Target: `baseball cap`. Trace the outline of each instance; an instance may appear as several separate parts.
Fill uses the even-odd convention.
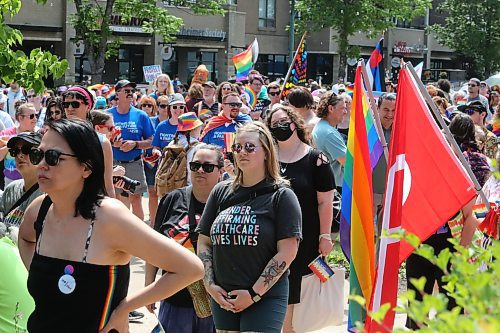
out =
[[[105,109],[107,106],[106,98],[102,96],[98,96],[96,99],[96,102],[94,108],[97,109]]]
[[[42,139],[42,135],[40,133],[34,132],[22,132],[11,138],[10,139],[7,144],[8,149],[9,148],[14,148],[19,140],[22,140],[35,146],[41,145],[40,144]]]
[[[128,80],[124,79],[119,81],[115,84],[115,91],[118,91],[127,86],[130,86],[134,88],[136,87],[136,83],[132,82],[131,82]]]
[[[214,82],[212,81],[208,81],[202,84],[203,87],[208,86],[212,88],[216,89],[216,86]]]
[[[485,107],[482,102],[478,101],[471,101],[464,105],[460,105],[456,108],[460,111],[463,112],[466,110],[470,110],[471,109],[478,112],[487,112],[486,108]]]
[[[178,117],[178,123],[177,130],[180,132],[190,131],[204,124],[203,123],[202,121],[198,119],[195,112],[189,112],[183,114]]]
[[[176,93],[171,96],[169,101],[169,105],[180,104],[186,104],[184,97],[180,94],[178,93]]]

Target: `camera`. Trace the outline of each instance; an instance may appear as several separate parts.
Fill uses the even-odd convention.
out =
[[[124,183],[123,189],[130,192],[134,193],[136,189],[137,186],[140,186],[140,182],[136,180],[131,179],[125,176],[113,176],[113,184],[115,184],[119,181],[123,179]]]

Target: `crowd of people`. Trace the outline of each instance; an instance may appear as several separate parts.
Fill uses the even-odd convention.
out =
[[[143,305],[153,313],[159,300],[159,324],[152,332],[186,333],[191,332],[293,332],[294,305],[301,302],[301,279],[312,272],[307,266],[319,256],[326,257],[333,249],[339,221],[334,218],[333,198],[341,193],[352,99],[345,84],[339,83],[327,90],[315,82],[283,92],[279,82],[270,82],[253,69],[244,83],[221,82],[218,86],[200,74],[188,87],[162,73],[145,91],[138,91],[136,83],[123,79],[112,85],[59,87],[55,92],[48,90],[43,94],[23,90],[15,81],[0,96],[0,159],[2,163],[0,210],[2,216],[0,252],[2,267],[17,272],[0,295],[10,294],[6,301],[0,300],[0,328],[47,332],[56,326],[61,331],[102,332],[128,332],[128,320],[142,316],[135,310]],[[492,175],[492,160],[497,160],[500,125],[499,89],[472,77],[465,90],[452,91],[450,82],[444,79],[426,86],[476,177],[494,202],[500,198],[499,183]],[[377,103],[384,139],[390,143],[398,88],[390,81]],[[407,278],[427,276],[425,290],[431,293],[436,281],[442,290],[442,276],[436,267],[417,256],[407,258]],[[132,255],[145,260],[145,288],[132,295],[127,295]],[[387,164],[382,157],[373,170],[374,209],[381,214]],[[472,201],[453,217],[463,223],[462,244],[469,245],[477,221],[472,212]],[[453,236],[447,223],[426,241],[438,251],[452,247],[447,239]],[[147,192],[149,220],[145,219],[142,198]],[[13,255],[17,245],[21,259]],[[406,326],[416,328],[410,319]]]

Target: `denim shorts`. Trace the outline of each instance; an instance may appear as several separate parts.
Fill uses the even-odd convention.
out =
[[[216,329],[223,330],[246,332],[251,331],[255,332],[276,333],[280,333],[282,328],[287,309],[288,297],[288,278],[284,278],[283,280],[279,281],[267,292],[263,296],[261,300],[239,313],[235,313],[222,309],[212,298],[212,311]]]
[[[148,188],[154,187],[155,185],[155,178],[158,167],[158,163],[154,166],[152,166],[146,162],[143,162],[144,166],[144,171]]]

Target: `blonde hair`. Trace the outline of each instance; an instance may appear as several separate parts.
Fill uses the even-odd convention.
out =
[[[280,173],[277,149],[272,136],[266,125],[258,120],[254,122],[245,124],[245,125],[237,129],[236,133],[235,142],[237,137],[243,133],[258,133],[260,142],[265,153],[265,171],[266,177],[272,179],[274,184],[282,184],[289,185],[289,181],[282,177]],[[243,172],[239,167],[237,162],[235,160],[235,172],[236,176],[233,181],[232,185],[234,189],[241,185],[243,181]]]
[[[163,77],[164,78],[166,78],[167,82],[167,86],[165,92],[161,92],[159,93],[163,93],[166,95],[173,95],[174,93],[173,85],[172,85],[170,77],[169,78],[168,74],[159,74],[155,80],[155,87],[157,92],[158,90],[158,80]]]

